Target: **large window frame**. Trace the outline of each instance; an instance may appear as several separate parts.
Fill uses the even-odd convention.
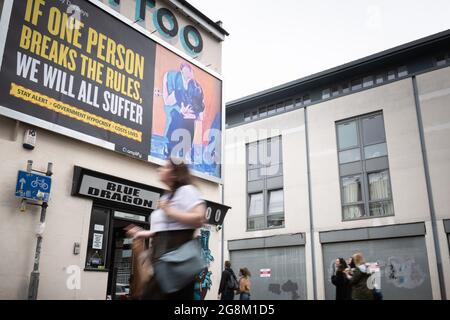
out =
[[[246,232],[276,229],[285,227],[285,201],[283,183],[282,139],[280,135],[246,144],[246,180],[247,184],[246,216],[247,225]],[[279,154],[278,161],[275,162],[271,159],[270,163],[262,163],[260,160],[260,148],[263,148],[262,154],[268,155],[268,148],[274,139],[278,139],[279,143]],[[283,191],[283,204],[282,211],[269,213],[270,198],[271,192]],[[263,214],[259,215],[250,215],[251,196],[257,194],[262,194],[263,204]],[[277,172],[270,175],[265,174],[268,169],[275,165],[279,166]],[[258,157],[254,159],[250,159],[250,153],[251,147]],[[251,182],[260,186],[255,189],[249,190]],[[272,225],[268,222],[271,218],[277,225]],[[256,164],[252,162],[256,159]],[[278,220],[283,222],[278,224]],[[261,222],[263,218],[264,223]]]
[[[342,221],[350,221],[376,218],[394,216],[395,214],[389,165],[385,126],[383,112],[376,112],[335,122],[336,141],[339,171],[339,180],[341,203],[341,217]],[[388,182],[389,197],[375,200],[370,200],[369,179],[369,175],[380,172],[387,172]],[[385,138],[372,141],[366,144],[364,134],[363,121],[366,119],[376,118],[381,116],[382,128]],[[344,180],[350,178],[360,176],[361,186],[361,200],[352,202],[345,202]],[[339,128],[350,123],[356,123],[357,144],[340,148],[341,142],[339,138]],[[390,203],[392,206],[392,214],[382,215],[370,215],[370,206],[377,203]],[[366,148],[385,144],[385,154],[366,158]],[[345,162],[341,162],[341,154],[350,150],[355,150],[359,148],[359,159],[354,161]],[[362,206],[364,215],[356,217],[348,217],[345,213],[345,207]],[[376,167],[372,168],[370,163],[377,162],[384,163]],[[349,170],[348,167],[354,167],[355,169]]]

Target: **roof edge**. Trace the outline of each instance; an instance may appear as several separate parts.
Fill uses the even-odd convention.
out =
[[[205,21],[205,22],[213,28],[220,33],[225,36],[229,36],[229,33],[224,29],[222,27],[218,22],[215,22],[195,7],[187,1],[185,0],[177,0],[178,2],[187,8],[192,11]]]

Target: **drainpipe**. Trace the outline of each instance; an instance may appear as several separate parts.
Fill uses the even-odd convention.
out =
[[[415,102],[416,111],[418,123],[420,141],[421,143],[421,150],[423,159],[425,175],[426,179],[426,184],[430,213],[432,227],[433,233],[433,238],[437,263],[438,275],[440,287],[441,299],[446,301],[446,294],[445,281],[443,275],[442,259],[440,250],[440,246],[438,237],[437,222],[432,189],[429,166],[424,133],[420,102],[417,84],[416,76],[412,76],[412,80]]]
[[[222,227],[221,230],[221,269],[224,264],[224,248],[225,244],[224,239],[224,222],[221,227]],[[221,199],[223,205],[224,203],[224,184],[222,184],[221,187]]]
[[[308,190],[309,212],[311,243],[312,266],[313,284],[312,282],[313,287],[313,299],[316,300],[317,298],[317,287],[316,264],[315,251],[314,228],[313,210],[312,203],[312,198],[311,194],[312,190],[311,185],[310,160],[309,143],[308,120],[307,113],[307,109],[308,108],[304,107],[304,117],[305,129],[306,151],[307,155],[306,159],[307,165]]]

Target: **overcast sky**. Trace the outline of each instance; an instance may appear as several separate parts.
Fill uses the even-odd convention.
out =
[[[188,0],[192,4],[214,21],[219,20],[223,21],[223,26],[230,34],[224,43],[223,54],[224,98],[226,102],[357,59],[377,52],[445,30],[450,29],[450,0],[278,0],[232,0],[228,1],[212,0]]]

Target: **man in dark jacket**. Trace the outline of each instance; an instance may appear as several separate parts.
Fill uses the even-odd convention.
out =
[[[231,265],[230,261],[225,261],[225,269],[223,270],[218,294],[219,294],[219,299],[222,300],[234,300],[235,290],[235,288],[230,288],[230,284],[236,283],[232,280],[237,280],[233,270],[231,269]]]

